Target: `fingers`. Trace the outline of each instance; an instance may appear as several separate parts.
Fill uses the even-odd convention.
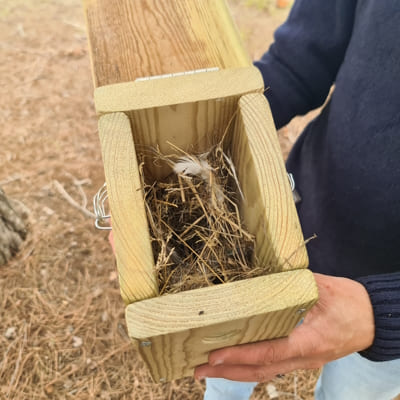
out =
[[[288,373],[294,370],[302,368],[302,359],[294,359],[292,360],[287,360],[283,362],[275,364],[271,364],[266,366],[242,365],[224,365],[210,366],[209,364],[198,367],[195,371],[195,379],[201,379],[205,377],[210,377],[223,378],[236,381],[247,382],[266,382],[276,378],[277,375]]]
[[[273,379],[273,376],[267,376],[263,371],[262,367],[248,366],[232,365],[227,366],[219,366],[215,367],[207,366],[202,366],[197,368],[195,374],[195,379],[201,379],[207,377],[211,377],[228,379],[233,381],[248,382],[264,382]]]
[[[108,238],[110,244],[112,248],[113,253],[115,254],[115,246],[114,242],[113,231],[110,231]]]
[[[300,333],[295,336],[295,330],[290,337],[237,346],[218,350],[210,354],[209,359],[209,364],[213,366],[222,365],[246,365],[261,366],[280,362],[286,360],[304,356],[312,353],[313,349],[312,341],[309,340]]]
[[[283,339],[279,339],[274,341],[266,341],[258,343],[249,344],[218,350],[210,354],[209,359],[209,364],[214,366],[222,364],[240,365],[263,365],[280,361],[283,359],[287,358],[287,338]]]

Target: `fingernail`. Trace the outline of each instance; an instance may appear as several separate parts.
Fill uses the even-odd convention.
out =
[[[215,366],[217,366],[223,364],[223,360],[222,359],[218,359],[216,360],[210,361],[210,365]]]

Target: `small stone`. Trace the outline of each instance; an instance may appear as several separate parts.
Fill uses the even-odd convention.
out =
[[[68,325],[66,329],[66,333],[68,334],[72,334],[74,330],[74,327],[72,325]]]
[[[94,370],[97,368],[97,363],[95,362],[91,362],[93,363],[89,364],[89,369],[93,371]]]
[[[278,392],[274,384],[269,383],[266,388],[267,389],[267,393],[270,399],[275,399],[279,398],[279,396]]]
[[[112,282],[117,280],[118,278],[118,273],[116,271],[112,271],[109,275],[109,281]]]
[[[43,211],[49,216],[51,216],[55,214],[55,211],[50,208],[46,206],[44,208],[43,206]]]
[[[82,338],[81,338],[77,336],[73,336],[72,341],[72,345],[74,348],[78,348],[82,346],[83,342]]]
[[[49,394],[49,396],[53,394],[54,390],[54,386],[53,385],[49,385],[45,387],[45,391],[48,396]]]
[[[16,27],[17,32],[19,35],[19,36],[23,38],[27,36],[26,35],[24,28],[24,25],[22,23],[18,23]]]
[[[75,47],[77,48],[70,49],[66,51],[64,51],[64,55],[71,58],[78,59],[86,55],[86,49],[82,47]]]
[[[74,382],[71,380],[69,379],[65,381],[63,387],[68,390],[68,389],[72,388]]]
[[[108,315],[107,311],[104,311],[101,316],[102,323],[103,322],[104,322],[108,321]]]
[[[8,340],[12,340],[15,339],[17,331],[17,328],[15,327],[9,327],[6,331],[4,335]]]

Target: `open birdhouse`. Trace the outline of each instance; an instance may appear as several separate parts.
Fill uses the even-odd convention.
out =
[[[263,93],[264,85],[261,75],[247,57],[223,0],[85,0],[95,86],[95,104],[99,119],[99,129],[112,222],[122,297],[127,304],[126,317],[130,337],[136,341],[155,381],[166,381],[193,374],[194,367],[206,362],[209,351],[228,346],[287,336],[316,301],[318,294],[311,272],[307,270],[308,260],[303,237],[268,103]],[[232,158],[243,195],[238,205],[243,222],[255,239],[255,255],[259,265],[265,265],[267,275],[245,280],[160,296],[138,163],[142,151],[147,148],[158,148],[161,153],[169,153],[171,144],[188,152],[201,153],[220,140],[228,127],[230,132],[225,144]],[[146,169],[151,180],[161,179],[170,173],[167,167],[149,163]]]

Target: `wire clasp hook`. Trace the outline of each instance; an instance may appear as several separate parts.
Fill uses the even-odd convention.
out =
[[[113,230],[109,222],[111,215],[106,212],[105,203],[108,198],[106,183],[104,183],[102,187],[97,192],[93,199],[93,203],[94,213],[96,217],[95,222],[95,227],[100,230]]]

